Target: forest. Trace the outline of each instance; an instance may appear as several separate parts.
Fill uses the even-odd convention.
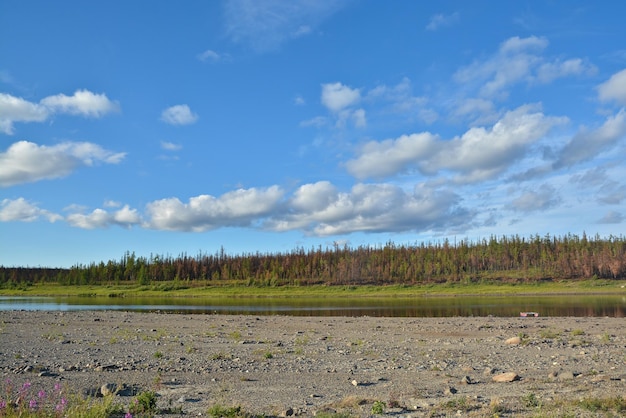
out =
[[[236,284],[248,286],[368,285],[490,282],[527,282],[551,280],[574,280],[595,278],[610,279],[626,279],[626,238],[622,236],[591,237],[568,234],[564,236],[493,236],[473,242],[468,240],[432,242],[409,245],[400,245],[389,242],[383,245],[353,247],[336,245],[306,249],[300,247],[284,253],[251,253],[230,255],[222,248],[212,254],[200,252],[193,257],[185,253],[175,256],[152,255],[144,257],[128,251],[118,260],[94,262],[88,265],[78,264],[69,268],[23,267],[0,266],[0,286],[7,287],[40,283],[55,283],[63,285],[106,285],[130,283],[145,285],[157,282],[175,281],[190,286]]]

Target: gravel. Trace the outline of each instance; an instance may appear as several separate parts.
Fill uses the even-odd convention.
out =
[[[518,318],[474,317],[434,318],[306,317],[232,315],[200,315],[106,311],[48,312],[26,311],[0,311],[0,398],[7,398],[8,384],[17,387],[28,381],[35,390],[50,390],[58,383],[69,393],[100,397],[102,392],[112,392],[120,404],[128,405],[138,393],[156,390],[160,414],[206,415],[210,406],[240,406],[243,411],[268,416],[311,416],[335,412],[357,417],[371,416],[384,402],[383,415],[408,417],[437,416],[536,416],[538,408],[576,408],[576,402],[588,398],[618,398],[624,395],[626,375],[626,326],[623,318]]]

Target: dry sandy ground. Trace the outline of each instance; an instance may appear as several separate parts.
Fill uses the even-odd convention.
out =
[[[47,312],[9,311],[0,313],[0,398],[6,398],[7,380],[14,387],[30,381],[34,391],[41,388],[50,392],[57,382],[73,393],[97,395],[104,384],[117,385],[117,401],[127,405],[137,393],[154,389],[158,394],[158,407],[162,414],[169,410],[190,416],[205,415],[212,405],[240,406],[242,411],[269,416],[371,416],[376,401],[384,402],[384,416],[597,416],[605,408],[608,415],[619,416],[626,401],[626,322],[624,318],[501,318],[490,317],[454,318],[380,318],[195,315],[101,311],[89,312]],[[517,375],[512,382],[494,382],[494,377],[509,371]],[[506,340],[519,336],[518,344]]]

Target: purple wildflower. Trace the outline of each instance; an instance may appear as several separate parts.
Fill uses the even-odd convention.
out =
[[[124,418],[133,418],[131,413],[129,412],[126,413]]]
[[[29,403],[29,408],[33,410],[37,408],[37,401],[35,399],[31,399]]]
[[[6,408],[6,401],[2,400],[0,400],[0,409],[2,409]]]
[[[42,390],[38,392],[38,396],[40,399],[44,399],[46,396],[46,392],[43,390]]]
[[[60,402],[56,405],[55,410],[58,412],[62,412],[64,411],[67,404],[67,402],[66,398],[61,398]]]

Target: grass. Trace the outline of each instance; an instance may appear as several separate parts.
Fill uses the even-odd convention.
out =
[[[195,282],[194,287],[184,288],[168,287],[165,282],[153,287],[135,284],[113,285],[79,285],[67,286],[55,284],[35,284],[18,289],[0,289],[0,295],[100,297],[141,297],[160,296],[191,298],[219,298],[224,297],[233,298],[242,297],[249,298],[260,297],[284,298],[305,297],[389,297],[441,296],[478,295],[521,295],[598,294],[614,294],[617,290],[626,293],[621,287],[626,285],[626,281],[598,280],[578,280],[551,282],[519,283],[501,283],[495,280],[485,283],[453,283],[404,285],[329,286],[324,285],[261,287],[248,286],[243,282],[216,283],[212,282]]]

